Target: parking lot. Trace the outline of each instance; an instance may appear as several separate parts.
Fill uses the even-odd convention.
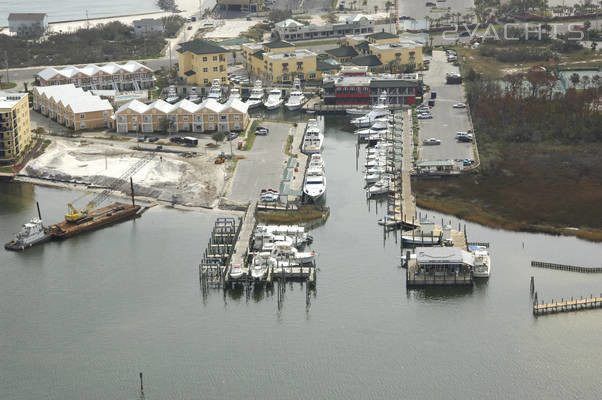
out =
[[[269,134],[266,136],[256,136],[254,144],[250,151],[238,153],[248,157],[238,161],[230,194],[226,196],[230,200],[238,202],[247,202],[253,200],[257,200],[261,189],[268,188],[279,189],[287,157],[283,152],[292,124],[265,122],[260,125],[269,128]]]
[[[431,92],[436,92],[435,106],[432,110],[433,119],[427,119],[419,120],[420,132],[420,159],[424,161],[461,159],[474,159],[472,143],[462,143],[455,140],[456,132],[471,130],[467,109],[458,109],[451,107],[457,103],[465,103],[462,85],[446,84],[445,73],[450,72],[459,72],[458,68],[447,62],[445,51],[434,51],[430,64],[430,69],[424,74],[424,83],[430,86]],[[423,141],[429,138],[435,138],[442,142],[438,145],[422,146]]]

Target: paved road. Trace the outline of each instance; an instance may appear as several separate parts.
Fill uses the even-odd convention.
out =
[[[283,152],[292,124],[267,122],[261,124],[271,130],[267,136],[257,136],[251,151],[239,153],[249,157],[246,159],[242,159],[238,161],[232,186],[231,192],[227,197],[231,200],[238,202],[245,202],[257,200],[261,189],[268,188],[279,189],[280,183],[287,158]]]
[[[449,85],[445,83],[445,72],[458,72],[458,67],[454,67],[451,63],[447,63],[445,53],[441,51],[435,51],[431,60],[430,69],[425,73],[424,82],[429,85],[432,91],[437,92],[437,97],[432,113],[434,118],[429,120],[419,120],[420,126],[420,142],[431,137],[441,140],[441,144],[433,146],[421,146],[420,152],[421,160],[446,160],[460,158],[466,158],[473,159],[472,143],[460,143],[455,138],[456,132],[470,129],[468,114],[466,109],[452,109],[453,104],[465,101],[463,94],[462,85]]]

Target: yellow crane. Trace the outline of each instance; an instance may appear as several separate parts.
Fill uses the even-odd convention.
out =
[[[83,210],[79,210],[74,207],[72,203],[67,204],[68,211],[65,215],[65,219],[67,222],[71,222],[75,223],[87,217],[89,212],[95,207],[95,201],[90,201],[84,208]]]

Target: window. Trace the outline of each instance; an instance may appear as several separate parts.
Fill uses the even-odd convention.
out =
[[[218,72],[218,67],[213,67],[213,72]]]
[[[133,116],[132,119],[135,123],[137,120],[137,116]]]
[[[208,72],[208,68],[204,67],[203,70],[204,73],[207,73]]]
[[[214,121],[214,115],[209,115],[208,118],[209,121]]]
[[[108,111],[104,111],[103,114],[103,116],[107,117],[108,115]]]
[[[203,57],[203,62],[207,62],[207,57]]]
[[[238,114],[234,114],[234,120],[236,121],[240,120],[240,115]]]
[[[189,117],[186,115],[184,115],[183,118],[184,121],[188,121]]]
[[[150,116],[146,115],[143,117],[144,121],[145,122],[150,122]]]
[[[220,65],[219,69],[222,73],[225,69],[223,65]]]
[[[221,79],[222,82],[225,82],[226,80],[225,76],[224,78],[223,76]]]
[[[204,80],[205,85],[206,84],[208,84],[208,80],[206,77]]]
[[[213,61],[217,61],[218,60],[218,56],[213,56]]]
[[[85,118],[85,114],[80,114],[80,119],[84,119]]]
[[[125,122],[125,120],[124,116],[119,116],[119,122]]]
[[[220,120],[223,121],[227,121],[227,115],[220,115]]]
[[[85,122],[81,122],[80,125],[80,129],[85,129],[86,127],[86,126]]]
[[[202,115],[195,115],[195,120],[198,121],[202,121]]]

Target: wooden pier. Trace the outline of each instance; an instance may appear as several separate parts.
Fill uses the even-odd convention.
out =
[[[247,280],[250,274],[247,259],[251,246],[253,237],[253,233],[256,226],[256,213],[257,203],[253,202],[249,206],[244,216],[238,237],[234,246],[232,256],[227,265],[224,281],[227,283],[231,281],[230,272],[233,265],[240,266],[243,270],[243,277],[239,279]]]
[[[537,298],[537,294],[536,292],[533,307],[533,314],[536,316],[545,314],[549,314],[565,312],[569,312],[585,310],[589,309],[602,308],[602,294],[598,297],[594,297],[590,294],[590,298],[586,298],[572,299],[568,300],[561,299],[561,301],[557,302],[543,303],[538,303]]]
[[[543,268],[573,272],[586,273],[602,273],[602,267],[588,267],[569,265],[560,264],[543,262],[537,261],[531,261],[531,267]]]
[[[457,274],[455,273],[447,273],[443,272],[427,273],[419,269],[415,259],[410,259],[408,262],[408,267],[406,273],[406,288],[421,288],[433,286],[473,286],[473,276],[471,271]]]
[[[234,250],[234,246],[238,239],[242,223],[241,218],[218,218],[215,223],[207,247],[204,252],[199,267],[199,278],[204,295],[207,288],[210,286],[218,287],[223,286],[227,276],[227,267],[230,263]]]

